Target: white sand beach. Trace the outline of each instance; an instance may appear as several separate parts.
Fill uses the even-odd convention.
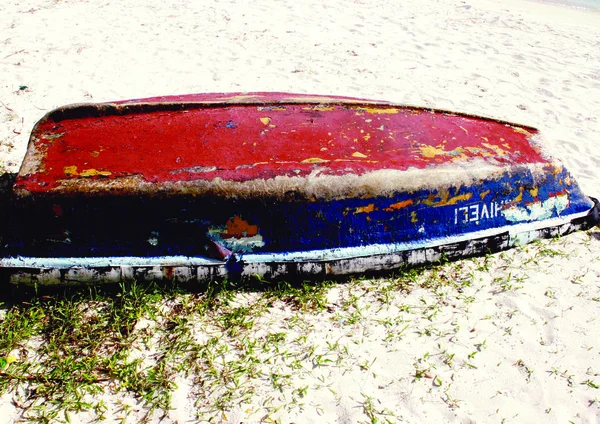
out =
[[[600,12],[525,0],[294,1],[290,0],[167,1],[7,0],[0,5],[0,172],[18,172],[33,124],[53,108],[69,103],[96,102],[172,94],[211,92],[279,91],[371,98],[487,116],[540,128],[551,154],[563,160],[586,194],[600,197]],[[149,421],[186,423],[211,419],[216,422],[349,423],[359,422],[462,423],[600,423],[600,229],[596,229],[482,258],[455,262],[419,277],[452,281],[445,287],[390,291],[384,302],[371,288],[393,286],[393,280],[377,279],[331,287],[327,295],[328,309],[305,316],[276,301],[253,327],[254,336],[285,332],[288,351],[298,353],[300,368],[295,368],[277,351],[261,357],[264,367],[291,376],[291,387],[278,391],[264,375],[253,379],[253,395],[214,416],[207,412],[221,393],[196,390],[193,377],[179,377],[168,416],[154,415]],[[102,396],[108,406],[105,422],[137,422],[145,411],[122,393],[112,393],[108,384]],[[19,422],[25,413],[14,401],[14,392],[0,398],[0,422]],[[93,413],[71,414],[71,422],[95,421]],[[313,344],[313,358],[302,363],[307,342]],[[197,337],[209,337],[211,329],[200,329]],[[326,366],[314,366],[316,352]],[[252,295],[240,295],[238,301],[244,305]],[[123,413],[122,402],[130,402],[131,409]],[[302,388],[301,402],[292,401]]]

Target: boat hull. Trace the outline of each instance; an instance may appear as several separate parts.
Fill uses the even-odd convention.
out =
[[[249,277],[282,278],[341,275],[386,270],[497,251],[543,237],[553,236],[593,226],[598,220],[597,204],[584,195],[563,165],[546,154],[534,128],[477,117],[354,99],[257,93],[249,96],[220,95],[184,96],[95,105],[76,105],[50,112],[33,130],[28,152],[14,187],[15,195],[11,222],[0,264],[13,283],[60,284],[106,281],[172,279],[186,281],[220,278],[237,279]]]
[[[342,249],[303,251],[292,254],[277,254],[233,255],[224,260],[207,257],[173,256],[143,257],[26,257],[20,256],[2,259],[2,265],[11,283],[30,285],[72,285],[134,281],[171,281],[185,283],[216,280],[279,279],[333,278],[353,274],[370,274],[395,270],[494,253],[541,239],[565,235],[578,230],[585,230],[597,225],[599,205],[597,201],[595,208],[579,217],[565,217],[548,221],[543,224],[527,224],[516,227],[489,230],[427,242],[365,246],[364,249]]]

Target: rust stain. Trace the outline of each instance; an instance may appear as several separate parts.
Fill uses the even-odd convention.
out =
[[[406,207],[411,205],[414,203],[412,199],[407,200],[391,204],[388,208],[385,208],[385,211],[391,212],[395,210],[399,210]]]
[[[480,196],[481,200],[485,200],[483,199],[489,194],[491,190],[490,191],[489,189],[485,191],[481,193],[480,192]]]
[[[365,206],[356,208],[354,214],[365,213],[370,213],[376,210],[374,204],[370,204]]]
[[[167,280],[172,280],[174,276],[174,267],[172,266],[167,266],[163,267],[163,274]]]
[[[221,237],[226,238],[233,238],[250,237],[254,236],[258,234],[258,225],[251,225],[246,221],[237,216],[235,216],[227,222],[227,229],[225,233],[221,234]]]

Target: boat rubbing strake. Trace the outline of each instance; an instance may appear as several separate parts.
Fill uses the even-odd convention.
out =
[[[357,99],[275,93],[211,94],[163,97],[112,103],[72,105],[51,111],[34,127],[24,162],[16,179],[10,229],[4,236],[1,266],[13,282],[60,284],[79,282],[170,279],[189,281],[217,278],[321,276],[383,270],[497,251],[533,240],[591,227],[598,221],[598,206],[583,194],[563,165],[545,153],[534,128],[473,116]]]

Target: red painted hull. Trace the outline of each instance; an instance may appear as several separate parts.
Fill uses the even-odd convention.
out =
[[[215,181],[244,183],[275,178],[304,178],[310,175],[329,176],[362,175],[381,170],[437,169],[444,165],[458,168],[473,165],[506,166],[549,163],[532,139],[537,130],[482,118],[345,98],[320,98],[280,94],[270,95],[255,94],[242,96],[201,95],[158,98],[101,105],[60,109],[49,114],[34,129],[27,158],[17,180],[16,189],[22,195],[43,195],[52,193],[111,194],[167,191],[171,195],[179,192],[200,194],[210,191]],[[246,189],[230,184],[220,195],[236,196]],[[278,195],[277,190],[286,190],[275,185],[267,194]],[[297,186],[298,194],[307,194]]]

